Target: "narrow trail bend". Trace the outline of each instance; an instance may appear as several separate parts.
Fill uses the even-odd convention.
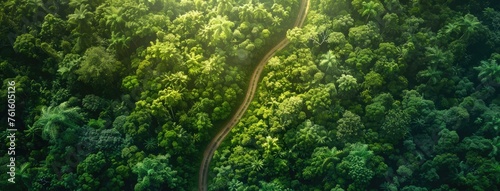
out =
[[[288,45],[289,41],[285,36],[282,40],[269,51],[262,59],[254,70],[251,76],[247,91],[245,97],[243,101],[235,113],[228,122],[215,136],[209,144],[205,150],[199,172],[199,186],[198,184],[199,191],[206,191],[208,187],[207,183],[209,167],[210,163],[215,151],[231,130],[239,121],[247,109],[255,94],[260,77],[264,67],[268,61],[275,53],[283,48]],[[292,28],[297,27],[302,27],[306,17],[309,7],[309,0],[301,0],[299,11],[297,18]]]

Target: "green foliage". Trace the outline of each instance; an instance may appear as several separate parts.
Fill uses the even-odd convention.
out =
[[[138,180],[137,184],[134,187],[135,190],[159,190],[163,189],[165,184],[170,189],[175,189],[177,185],[178,181],[176,177],[177,171],[173,170],[169,163],[170,155],[159,155],[155,157],[148,157],[143,160],[135,165],[132,170],[137,174]]]
[[[315,148],[313,153],[309,162],[307,163],[311,164],[305,168],[304,169],[302,173],[304,177],[304,178],[308,179],[316,177],[321,175],[325,173],[332,173],[335,168],[336,165],[340,160],[341,155],[343,152],[334,147],[330,149],[327,147],[319,147]]]
[[[365,78],[362,84],[364,88],[371,90],[373,89],[374,90],[378,89],[384,84],[384,80],[381,74],[371,71],[367,74],[366,74],[364,78]]]
[[[429,67],[425,70],[420,71],[417,75],[417,77],[426,79],[427,77],[427,84],[434,85],[439,83],[441,79],[442,71],[439,70],[435,67]]]
[[[99,181],[97,177],[101,174],[106,167],[105,168],[107,162],[104,155],[101,151],[96,154],[91,154],[86,157],[82,162],[78,164],[77,171],[78,175],[79,173],[78,181],[81,186],[82,190],[95,190],[99,188],[101,183]]]
[[[348,75],[342,74],[342,75],[337,81],[338,85],[338,89],[343,92],[348,92],[356,90],[358,86],[357,81],[357,79],[350,75]]]
[[[200,30],[201,36],[202,36],[208,41],[210,45],[215,46],[226,41],[226,40],[231,38],[232,33],[231,28],[234,27],[234,22],[228,21],[227,17],[223,17],[219,15],[217,17],[213,18],[209,21],[208,25],[205,25],[201,31]]]
[[[382,6],[377,2],[373,1],[368,1],[370,2],[364,2],[362,3],[363,7],[362,11],[360,14],[367,17],[367,21],[370,17],[370,16],[374,17],[378,16],[379,12],[382,10]]]
[[[322,55],[320,58],[319,66],[323,67],[325,72],[330,71],[328,70],[333,70],[333,69],[338,67],[339,63],[339,59],[332,51],[328,51],[327,53]]]
[[[285,0],[264,1],[240,0],[187,1],[163,0],[136,1],[72,0],[67,1],[7,0],[0,3],[0,76],[3,80],[1,97],[15,95],[16,125],[20,127],[16,140],[26,144],[16,144],[17,184],[7,184],[7,173],[0,183],[0,189],[12,190],[193,190],[203,150],[212,137],[240,105],[250,78],[261,80],[247,111],[236,111],[243,116],[214,154],[208,179],[210,190],[386,190],[499,190],[500,99],[496,90],[499,84],[500,16],[498,3],[492,0],[455,1],[347,0],[311,0],[304,26],[290,29],[303,1]],[[266,64],[260,77],[250,76],[263,55],[276,50],[276,54]],[[272,49],[286,35],[291,44]],[[14,106],[4,101],[3,108],[12,110]],[[15,80],[15,94],[8,86]],[[0,161],[9,161],[7,153]]]
[[[364,125],[361,121],[361,117],[356,114],[349,111],[345,111],[342,118],[337,121],[337,129],[336,136],[338,140],[342,142],[353,143],[357,141],[362,140],[364,135]]]
[[[315,124],[308,120],[307,120],[300,125],[299,126],[299,131],[298,131],[296,136],[298,140],[298,145],[305,149],[310,148],[314,145],[319,145],[324,144],[328,141],[327,134],[326,130],[322,126]]]
[[[348,178],[353,181],[354,184],[349,186],[350,189],[355,189],[353,188],[361,189],[366,187],[368,183],[373,177],[375,175],[373,171],[367,166],[370,160],[373,156],[373,152],[368,149],[367,145],[359,144],[355,144],[350,146],[349,152],[348,156],[344,158],[338,166],[338,168],[342,173],[346,173]]]
[[[447,110],[443,117],[445,122],[446,122],[448,128],[456,130],[467,125],[469,121],[470,115],[466,109],[461,107],[456,107],[456,106]]]
[[[19,53],[24,54],[32,58],[34,58],[38,57],[37,53],[37,47],[39,42],[37,40],[32,34],[27,33],[25,34],[24,34],[17,36],[13,47],[15,51]]]
[[[371,49],[356,49],[356,50],[350,53],[349,52],[349,57],[346,59],[346,63],[352,66],[353,67],[355,66],[358,70],[362,71],[366,71],[370,69],[373,65],[373,60],[374,60],[376,56]]]
[[[490,59],[488,60],[480,61],[481,65],[473,68],[478,71],[479,71],[478,76],[479,80],[483,83],[491,83],[500,84],[500,65],[498,64],[496,59]]]
[[[82,115],[79,112],[79,107],[69,107],[67,102],[62,102],[59,106],[53,107],[51,106],[42,108],[40,118],[33,124],[32,131],[41,130],[42,132],[42,137],[47,140],[54,140],[58,138],[60,132],[64,131],[66,129],[75,128],[79,127],[79,124],[83,119]]]
[[[82,104],[84,109],[94,112],[103,109],[105,106],[105,100],[95,95],[91,95],[93,94],[85,96],[82,100]]]
[[[46,15],[45,14],[44,21],[41,26],[41,29],[40,34],[41,38],[45,40],[49,40],[51,42],[57,42],[63,39],[58,39],[58,35],[67,33],[67,22],[64,20],[50,13]]]
[[[115,129],[109,129],[95,130],[97,129],[86,127],[82,133],[81,142],[82,146],[83,146],[91,152],[104,152],[107,154],[111,154],[119,152],[123,148],[125,141],[121,134]]]
[[[380,37],[380,35],[378,29],[373,23],[369,23],[369,24],[350,28],[349,31],[348,38],[350,43],[361,48],[368,48],[379,43]]]
[[[66,54],[61,62],[59,62],[59,66],[57,72],[64,78],[69,79],[73,77],[73,74],[72,74],[80,64],[80,63],[82,59],[83,58],[76,54]]]
[[[293,120],[297,118],[299,115],[303,105],[303,99],[299,97],[295,96],[289,98],[284,100],[279,104],[277,109],[276,109],[275,113],[279,119],[281,124],[284,126],[288,126],[288,125],[292,124]]]
[[[447,129],[442,129],[438,134],[440,137],[436,146],[435,149],[438,153],[443,153],[453,151],[453,150],[449,149],[454,147],[454,145],[458,144],[459,140],[459,138],[458,134],[454,131],[450,131]]]
[[[383,135],[383,136],[386,140],[390,140],[395,142],[402,139],[409,133],[410,117],[405,111],[398,109],[392,109],[388,111],[388,112],[381,127],[381,131],[382,130],[379,134]]]
[[[107,85],[111,85],[115,80],[121,71],[122,67],[120,62],[115,59],[113,55],[108,52],[102,47],[92,47],[86,50],[80,65],[76,72],[79,76],[78,79],[88,84],[92,84],[93,86],[100,87]]]
[[[461,20],[460,22],[460,26],[462,30],[463,33],[461,37],[459,38],[469,38],[476,34],[479,30],[481,30],[483,26],[482,25],[480,21],[475,16],[470,14],[466,14]]]
[[[435,110],[435,106],[433,101],[424,99],[417,91],[413,90],[409,91],[404,91],[403,94],[402,106],[408,115],[412,116],[412,119],[418,121],[423,120],[427,117]]]

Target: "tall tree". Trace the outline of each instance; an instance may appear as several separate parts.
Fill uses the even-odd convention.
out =
[[[335,68],[337,67],[339,63],[339,59],[338,56],[333,53],[334,52],[330,50],[325,54],[321,55],[320,58],[319,66],[320,66],[325,69],[323,70],[326,72],[330,70],[330,69],[335,70],[336,70]]]
[[[372,1],[367,2],[369,3],[365,2],[362,3],[363,7],[361,14],[362,16],[366,16],[366,20],[369,21],[367,20],[371,17],[370,16],[374,17],[378,15],[380,11],[381,7],[381,6],[378,2]]]
[[[74,128],[79,127],[84,117],[79,112],[80,108],[76,107],[68,107],[68,102],[64,102],[59,105],[55,107],[50,106],[42,108],[41,115],[38,119],[33,125],[32,131],[35,131],[39,129],[42,130],[42,138],[49,140],[53,140],[57,138],[59,133],[65,129],[70,128]]]
[[[500,64],[497,63],[496,59],[491,59],[487,60],[480,61],[481,65],[473,68],[478,71],[479,71],[478,76],[479,80],[483,83],[493,83],[500,84]]]

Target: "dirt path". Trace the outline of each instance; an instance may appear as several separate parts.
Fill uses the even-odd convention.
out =
[[[239,107],[236,112],[225,126],[215,136],[205,150],[199,172],[199,191],[206,191],[208,187],[207,183],[207,179],[209,168],[210,163],[215,151],[230,131],[238,122],[241,118],[247,109],[255,94],[260,77],[262,71],[269,59],[273,56],[275,52],[280,50],[289,44],[289,40],[285,37],[267,53],[259,63],[255,69],[251,77],[247,91],[244,99],[242,103]],[[305,20],[309,6],[309,0],[302,0],[300,7],[299,14],[293,26],[296,27],[301,27]]]

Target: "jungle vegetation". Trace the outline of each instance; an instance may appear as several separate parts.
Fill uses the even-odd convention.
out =
[[[16,81],[16,124],[18,129],[16,143],[16,184],[8,183],[7,165],[10,157],[4,151],[0,160],[0,188],[7,190],[196,190],[198,167],[206,145],[239,104],[254,65],[281,37],[286,36],[292,42],[268,62],[260,81],[256,95],[245,115],[214,155],[209,176],[209,190],[329,190],[333,191],[382,190],[398,191],[500,190],[500,95],[497,90],[500,86],[500,4],[494,0],[312,0],[305,26],[288,30],[297,14],[299,0],[7,0],[0,3],[0,58],[1,100],[6,100],[8,81]],[[0,101],[2,128],[7,120],[7,101]],[[5,140],[0,148],[6,152],[9,143]],[[9,135],[2,130],[1,138]]]

